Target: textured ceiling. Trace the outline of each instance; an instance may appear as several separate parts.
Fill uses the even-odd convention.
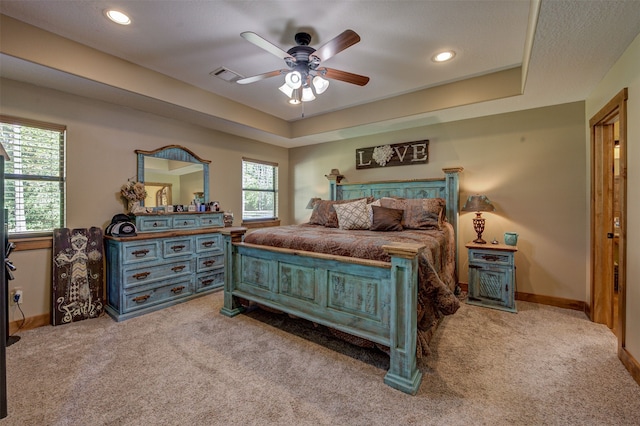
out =
[[[525,70],[524,93],[514,97],[444,110],[394,116],[369,124],[296,137],[284,137],[202,112],[178,110],[165,102],[145,105],[145,101],[89,81],[78,82],[74,76],[3,55],[0,71],[4,77],[31,82],[73,92],[72,87],[83,87],[83,94],[114,102],[123,103],[283,146],[294,146],[320,142],[341,136],[372,133],[425,124],[430,118],[442,121],[583,100],[638,33],[640,28],[640,1],[545,0],[532,2],[524,0],[393,1],[212,1],[166,0],[104,1],[82,0],[15,1],[3,0],[0,4],[0,13],[130,62],[292,123],[337,111],[347,113],[356,107],[457,81],[523,66]],[[370,83],[363,87],[333,80],[328,90],[314,101],[304,104],[304,119],[302,107],[292,107],[277,89],[284,79],[275,77],[247,85],[229,83],[211,76],[209,72],[224,66],[246,77],[286,67],[283,61],[241,38],[240,32],[253,31],[286,51],[294,45],[294,34],[303,29],[313,36],[311,44],[316,49],[346,29],[352,29],[360,35],[361,41],[322,64],[329,67],[369,76]],[[118,26],[105,19],[102,12],[108,5],[130,14],[133,23],[126,27]],[[450,63],[436,64],[429,59],[441,49],[454,49],[458,55]]]

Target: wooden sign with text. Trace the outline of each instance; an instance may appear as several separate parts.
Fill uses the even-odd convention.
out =
[[[428,150],[429,140],[420,141],[383,145],[381,146],[356,149],[356,169],[361,169],[385,167],[428,163]]]

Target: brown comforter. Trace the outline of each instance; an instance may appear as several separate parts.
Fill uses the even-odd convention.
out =
[[[455,240],[453,230],[450,224],[446,223],[443,230],[405,230],[398,232],[380,232],[361,230],[352,231],[307,224],[260,229],[247,234],[244,241],[248,243],[343,256],[385,261],[390,261],[390,256],[383,251],[382,246],[394,242],[420,243],[427,246],[419,260],[419,284],[417,318],[418,329],[417,344],[417,357],[430,354],[428,345],[434,332],[444,315],[454,314],[459,307],[459,299],[454,295],[457,279],[455,272]],[[354,343],[369,346],[374,344],[334,330],[334,334]]]

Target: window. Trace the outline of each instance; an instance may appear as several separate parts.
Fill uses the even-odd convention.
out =
[[[277,218],[277,198],[278,164],[247,159],[243,158],[243,204],[242,221],[263,220],[273,220]]]
[[[5,162],[5,208],[8,212],[7,218],[9,234],[26,234],[31,236],[50,232],[65,225],[65,177],[64,156],[66,127],[59,125],[0,115],[1,136],[0,141],[11,159]]]

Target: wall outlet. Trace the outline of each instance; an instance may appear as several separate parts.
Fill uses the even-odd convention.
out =
[[[15,288],[12,293],[11,302],[15,305],[24,303],[22,290],[19,288]]]

